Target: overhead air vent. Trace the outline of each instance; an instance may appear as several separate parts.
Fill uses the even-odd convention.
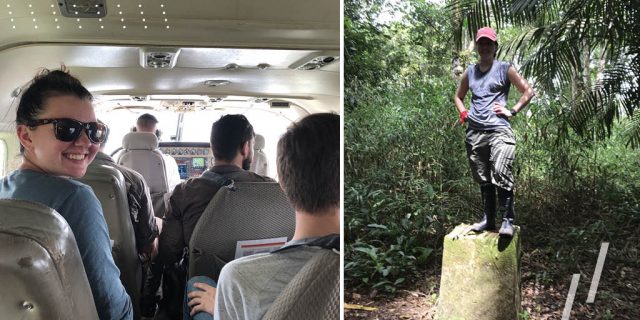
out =
[[[79,18],[101,18],[106,16],[106,0],[59,0],[58,4],[61,14],[66,17]]]
[[[144,68],[152,68],[171,69],[176,65],[177,59],[181,49],[177,48],[140,48],[140,65]]]
[[[286,101],[271,101],[270,103],[270,107],[273,108],[290,108],[290,103]]]
[[[336,52],[317,52],[307,56],[300,60],[289,66],[290,69],[305,70],[314,70],[319,69],[325,66],[338,60],[340,55]]]
[[[261,97],[257,97],[259,98],[255,98],[254,101],[256,103],[264,103],[270,100],[268,99],[270,98]]]

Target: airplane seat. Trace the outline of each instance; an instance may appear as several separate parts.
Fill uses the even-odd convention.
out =
[[[0,317],[4,319],[97,319],[98,317],[92,294],[75,238],[65,219],[54,210],[41,204],[24,200],[0,199],[0,284]]]
[[[135,242],[135,233],[131,221],[127,195],[126,181],[120,171],[107,165],[93,164],[88,166],[86,175],[77,180],[90,186],[101,203],[102,208],[112,242],[112,251],[114,260],[120,271],[120,280],[131,298],[135,317],[137,318],[140,313],[140,303],[142,283],[142,268]]]
[[[118,158],[117,163],[126,167],[133,169],[142,175],[149,188],[154,208],[155,217],[163,217],[166,210],[166,203],[169,192],[168,180],[162,153],[158,150],[158,140],[156,134],[145,132],[129,132],[123,138],[123,149]]]
[[[238,241],[247,240],[258,240],[280,238],[286,237],[286,241],[290,240],[294,234],[295,224],[295,212],[278,183],[274,182],[242,182],[220,188],[202,214],[195,227],[189,243],[189,278],[201,275],[207,276],[217,281],[221,270],[224,265],[235,258]]]
[[[264,316],[262,320],[291,320],[298,319],[321,320],[338,319],[340,312],[340,261],[339,254],[333,250],[321,249],[303,267],[289,283],[276,299]]]
[[[266,155],[263,150],[265,146],[265,138],[259,134],[255,134],[254,153],[254,157],[250,167],[250,171],[264,176],[268,176],[269,168],[268,160]]]

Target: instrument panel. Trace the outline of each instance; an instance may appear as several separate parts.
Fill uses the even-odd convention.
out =
[[[160,142],[159,148],[164,154],[171,155],[176,161],[181,179],[186,180],[186,179],[199,176],[211,166],[213,165],[213,155],[210,149],[209,143],[176,142]]]

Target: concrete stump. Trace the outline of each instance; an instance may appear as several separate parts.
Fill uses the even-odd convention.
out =
[[[487,232],[477,233],[470,231],[471,225],[460,225],[444,238],[443,260],[439,298],[437,307],[436,320],[515,320],[520,309],[520,228],[516,226],[513,238],[500,237],[497,232]]]

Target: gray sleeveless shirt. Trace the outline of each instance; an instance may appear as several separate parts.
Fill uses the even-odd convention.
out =
[[[511,83],[510,83],[507,73],[511,63],[495,60],[489,70],[485,72],[480,71],[479,65],[472,65],[468,67],[467,71],[469,86],[472,93],[470,110],[468,117],[469,129],[480,130],[495,130],[505,128],[510,128],[510,124],[506,118],[497,116],[493,110],[494,103],[498,103],[506,106],[506,104]]]

